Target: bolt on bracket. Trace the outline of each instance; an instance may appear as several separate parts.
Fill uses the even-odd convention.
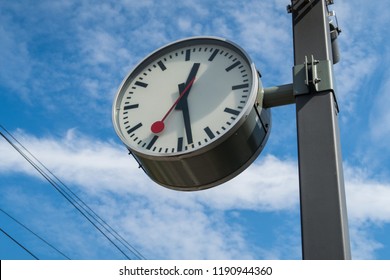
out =
[[[297,65],[293,67],[293,92],[294,96],[299,95],[307,94],[316,93],[324,91],[330,91],[335,92],[335,89],[333,79],[333,71],[332,62],[329,60],[316,60],[312,54],[309,60],[307,56],[305,56],[305,61],[303,64]]]

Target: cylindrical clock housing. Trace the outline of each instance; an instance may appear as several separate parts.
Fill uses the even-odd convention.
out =
[[[244,122],[232,135],[218,145],[206,152],[194,155],[189,154],[176,157],[152,158],[133,151],[132,153],[142,168],[152,180],[161,185],[171,189],[183,191],[195,191],[210,188],[221,184],[233,178],[246,169],[257,157],[265,146],[269,136],[271,125],[271,120],[270,109],[263,109],[255,105]]]
[[[263,90],[257,70],[248,55],[237,45],[225,39],[213,37],[192,37],[169,44],[155,51],[138,64],[123,81],[115,98],[113,109],[113,120],[115,131],[148,176],[157,183],[168,188],[183,191],[191,191],[209,188],[227,181],[240,173],[254,161],[264,147],[270,133],[271,123],[270,110],[263,108],[258,102],[262,100]]]

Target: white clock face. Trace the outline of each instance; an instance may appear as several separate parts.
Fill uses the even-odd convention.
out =
[[[124,81],[117,95],[114,105],[114,125],[123,142],[132,150],[145,154],[166,156],[190,153],[203,148],[215,142],[229,132],[239,120],[245,117],[249,107],[253,106],[257,89],[257,74],[253,65],[245,54],[236,46],[228,42],[220,40],[203,38],[183,41],[172,44],[157,51],[147,58],[134,69]]]

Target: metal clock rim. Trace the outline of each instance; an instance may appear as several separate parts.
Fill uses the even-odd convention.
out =
[[[112,113],[112,121],[117,134],[128,149],[136,155],[140,155],[146,158],[153,159],[176,160],[182,158],[186,158],[205,153],[206,152],[214,148],[222,143],[237,131],[249,115],[256,102],[259,86],[261,86],[255,65],[245,50],[235,43],[225,38],[214,36],[193,36],[191,37],[186,37],[164,45],[145,56],[141,61],[130,70],[122,81],[115,95]],[[147,65],[157,57],[164,51],[167,53],[184,43],[188,42],[190,47],[192,42],[198,42],[202,43],[202,41],[216,43],[226,47],[227,46],[236,52],[238,51],[246,61],[250,67],[252,79],[252,83],[248,100],[238,118],[239,118],[237,122],[220,137],[211,143],[192,151],[182,152],[178,152],[167,154],[158,154],[134,148],[127,144],[127,141],[122,132],[119,126],[119,114],[121,97],[124,95],[123,89],[127,83],[132,81],[131,77],[138,74],[142,69],[142,65]]]

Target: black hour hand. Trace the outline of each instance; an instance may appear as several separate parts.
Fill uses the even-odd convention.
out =
[[[188,144],[192,144],[193,143],[193,139],[192,134],[190,117],[187,98],[185,97],[183,98],[181,98],[177,105],[176,104],[175,110],[182,110],[183,115],[184,125],[186,133],[187,140]],[[185,90],[186,86],[186,84],[184,83],[178,85],[179,89],[179,94],[180,94]]]

